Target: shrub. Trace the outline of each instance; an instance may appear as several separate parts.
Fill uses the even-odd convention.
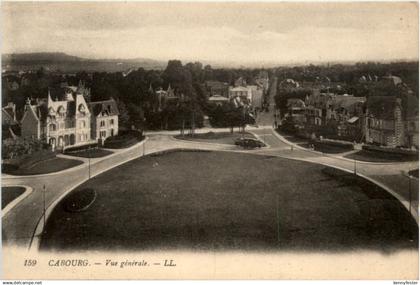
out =
[[[29,168],[35,164],[42,161],[55,158],[56,154],[50,150],[39,150],[39,151],[27,154],[25,154],[15,158],[6,160],[2,166],[2,171],[5,173],[10,173],[11,171],[15,171],[18,169],[22,169]]]
[[[2,141],[2,159],[11,159],[23,156],[24,155],[29,154],[40,151],[50,149],[49,145],[41,141],[36,139],[19,138],[13,139],[9,138]]]
[[[95,190],[91,188],[83,188],[71,192],[70,194],[66,196],[63,203],[64,207],[65,210],[69,212],[78,212],[86,210],[95,200],[97,195]]]
[[[98,143],[96,142],[97,143],[88,144],[81,146],[73,147],[69,147],[64,150],[64,154],[76,152],[86,150],[92,148],[96,148],[98,147]]]
[[[322,140],[324,141],[315,141],[314,144],[315,150],[328,153],[337,153],[354,150],[354,147],[352,143],[336,141],[326,141]]]
[[[143,138],[142,132],[134,130],[128,130],[122,132],[116,136],[110,137],[107,138],[104,142],[104,147],[113,149],[124,148],[128,147],[142,140]]]

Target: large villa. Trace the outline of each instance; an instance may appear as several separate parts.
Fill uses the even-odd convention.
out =
[[[22,137],[30,137],[38,139],[44,139],[54,148],[65,148],[71,146],[78,146],[92,143],[97,141],[101,143],[108,137],[118,134],[118,110],[116,102],[112,99],[95,102],[86,102],[85,95],[90,91],[82,85],[77,86],[67,86],[49,90],[47,99],[38,99],[32,100],[28,98],[24,109],[24,113],[21,122]]]

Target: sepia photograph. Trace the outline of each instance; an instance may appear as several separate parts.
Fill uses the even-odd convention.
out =
[[[346,280],[419,280],[419,2],[221,2],[156,2],[133,1],[21,2],[3,1],[1,8],[2,127],[1,146],[1,202],[2,280],[207,279]]]

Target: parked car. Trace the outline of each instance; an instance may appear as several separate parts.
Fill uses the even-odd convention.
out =
[[[264,146],[265,146],[264,143],[256,139],[250,138],[239,138],[235,140],[235,145],[241,146],[245,148],[260,148]]]

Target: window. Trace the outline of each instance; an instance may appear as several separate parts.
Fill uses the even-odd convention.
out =
[[[110,135],[113,136],[114,136],[114,129],[111,129],[110,131]]]
[[[85,128],[86,124],[85,121],[80,121],[80,128]]]
[[[101,120],[103,121],[100,121],[100,127],[104,127],[105,125],[105,121]]]
[[[50,124],[49,127],[49,131],[51,132],[56,131],[56,125],[54,124]]]
[[[100,138],[105,138],[106,136],[106,131],[101,131],[100,134]]]
[[[110,122],[111,125],[114,125],[114,119],[111,119]]]

